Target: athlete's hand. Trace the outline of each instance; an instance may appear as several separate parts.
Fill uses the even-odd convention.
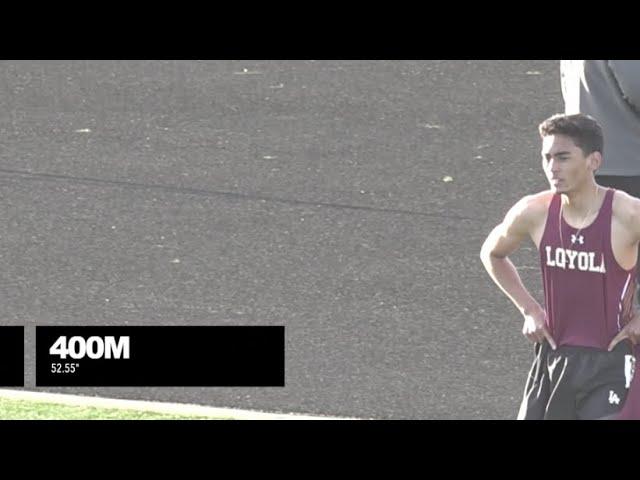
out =
[[[629,339],[634,346],[640,344],[640,311],[636,311],[636,312],[632,320],[626,325],[622,329],[613,339],[609,345],[608,350],[612,351],[615,346],[621,341],[625,339]]]
[[[523,313],[524,317],[524,323],[522,331],[523,335],[533,342],[541,343],[546,339],[554,351],[556,348],[556,344],[549,331],[546,325],[546,312],[539,306],[528,313]]]

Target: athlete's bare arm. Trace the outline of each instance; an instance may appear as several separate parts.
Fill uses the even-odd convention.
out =
[[[546,192],[524,197],[509,210],[502,223],[495,227],[484,242],[481,251],[481,259],[488,273],[501,290],[508,296],[524,317],[523,333],[530,341],[541,342],[546,338],[555,350],[555,342],[546,327],[546,313],[524,286],[515,267],[508,256],[517,250],[523,240],[530,238],[537,246],[540,242],[551,195]]]
[[[640,241],[640,199],[633,197],[622,191],[618,190],[615,194],[612,206],[613,211],[612,226],[612,244],[616,258],[623,268],[628,269],[632,268],[636,263],[636,255],[638,244]]]
[[[623,268],[630,269],[636,264],[636,257],[640,240],[640,199],[631,196],[621,191],[617,191],[614,198],[613,207],[612,230],[612,246],[616,260]],[[640,344],[640,312],[636,310],[634,318],[614,337],[609,346],[609,350],[613,349],[615,345],[624,339],[628,339],[635,345]]]

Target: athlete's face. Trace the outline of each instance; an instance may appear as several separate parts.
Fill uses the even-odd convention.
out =
[[[586,156],[580,148],[576,146],[572,139],[564,135],[549,135],[542,138],[542,165],[552,190],[557,193],[567,193],[578,190],[588,184],[591,177],[599,165],[599,153],[595,152]]]

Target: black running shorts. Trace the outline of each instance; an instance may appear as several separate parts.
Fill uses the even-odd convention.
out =
[[[560,346],[554,352],[546,342],[535,345],[535,357],[525,387],[524,396],[517,419],[532,420],[548,420],[599,419],[613,416],[619,412],[624,404],[634,371],[634,358],[630,342],[622,341],[610,352],[588,347],[572,346]]]

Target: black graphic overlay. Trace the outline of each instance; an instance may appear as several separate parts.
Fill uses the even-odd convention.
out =
[[[24,326],[2,326],[0,329],[0,386],[17,386],[24,387]]]
[[[36,326],[36,386],[162,386],[283,387],[285,380],[285,351],[284,326],[138,326],[120,327]]]

